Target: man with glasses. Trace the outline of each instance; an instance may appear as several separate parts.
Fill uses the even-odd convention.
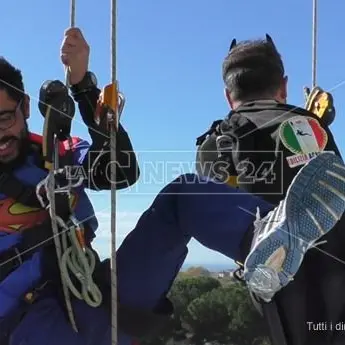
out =
[[[0,104],[8,104],[8,108],[3,109],[0,113],[0,130],[6,131],[6,135],[1,138],[0,145],[0,161],[3,163],[12,162],[14,158],[24,156],[26,155],[25,149],[26,145],[24,145],[28,135],[27,125],[24,117],[16,114],[21,113],[28,114],[27,108],[28,104],[23,102],[23,97],[17,103],[6,97],[8,95],[2,94],[0,96]]]
[[[42,136],[29,132],[28,123],[30,112],[30,97],[25,93],[22,74],[4,58],[0,58],[0,341],[1,345],[22,343],[22,337],[27,337],[26,330],[27,323],[21,323],[20,329],[15,330],[25,315],[35,316],[37,301],[43,301],[44,305],[49,297],[54,296],[48,307],[53,311],[47,320],[54,323],[54,310],[61,311],[61,318],[67,330],[67,336],[75,337],[73,330],[65,317],[64,301],[60,294],[60,274],[56,265],[55,250],[52,241],[52,229],[47,211],[39,206],[37,198],[31,198],[38,183],[47,176],[42,157]],[[92,141],[91,145],[84,140],[73,138],[73,164],[82,166],[89,176],[83,185],[93,189],[110,189],[110,182],[107,177],[110,158],[109,147],[103,147],[107,139],[97,127],[94,121],[95,110],[100,94],[94,75],[88,71],[89,49],[88,45],[79,29],[73,28],[66,31],[61,50],[61,62],[70,69],[71,94],[78,104],[83,120],[87,124]],[[129,137],[120,123],[117,135],[117,150],[118,168],[116,185],[118,189],[126,188],[137,181],[139,174],[138,166]],[[78,219],[85,227],[85,238],[87,245],[94,237],[94,231],[98,225],[92,204],[82,187],[73,192],[78,194],[72,206]],[[92,157],[88,152],[98,152],[103,148],[105,153],[97,157],[99,163],[95,169],[88,171]],[[35,328],[31,328],[34,333],[33,338],[42,332],[45,340],[50,337],[51,330]],[[60,334],[54,338],[60,343]],[[48,344],[44,339],[43,344]]]

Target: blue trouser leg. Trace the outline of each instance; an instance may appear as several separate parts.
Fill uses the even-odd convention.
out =
[[[119,299],[122,304],[147,309],[153,309],[170,288],[187,255],[187,245],[189,241],[193,237],[208,248],[215,250],[233,259],[240,259],[239,247],[244,234],[255,219],[256,207],[260,208],[261,214],[267,213],[273,206],[256,197],[247,194],[243,194],[223,184],[218,184],[211,181],[196,179],[196,175],[188,174],[177,179],[165,187],[155,199],[151,206],[140,218],[135,228],[126,238],[118,250],[117,255],[118,287]],[[35,313],[29,313],[24,321],[22,329],[18,328],[16,341],[11,345],[20,344],[20,331],[23,335],[31,327],[41,333],[49,334],[50,342],[27,336],[25,345],[52,345],[64,343],[66,345],[110,345],[110,321],[107,314],[101,308],[93,309],[77,301],[76,315],[86,324],[79,336],[75,336],[69,326],[63,314],[54,309],[51,301],[51,306],[35,306]],[[128,345],[131,341],[130,337],[120,334],[120,345]],[[52,307],[55,313],[48,313]]]
[[[189,174],[181,177],[165,187],[155,199],[151,206],[140,218],[135,228],[126,238],[119,249],[117,256],[118,268],[119,296],[122,303],[139,307],[152,309],[163,295],[167,293],[171,286],[187,255],[187,245],[189,241],[193,237],[208,248],[215,250],[233,259],[240,259],[240,252],[239,248],[244,234],[255,219],[256,209],[260,208],[261,214],[266,214],[273,206],[254,196],[242,193],[223,184],[218,184],[206,179],[200,180],[196,179],[195,175]]]
[[[251,195],[242,193],[225,185],[204,179],[200,181],[190,174],[183,176],[166,186],[155,199],[151,206],[140,218],[135,228],[124,240],[117,253],[119,288],[120,299],[123,303],[147,308],[151,308],[157,303],[157,299],[169,289],[171,284],[182,265],[187,254],[187,245],[192,237],[207,247],[217,251],[233,259],[240,259],[239,247],[244,234],[255,219],[256,208],[259,207],[263,214],[267,213],[273,206],[260,199]],[[140,282],[140,294],[138,285],[134,282]]]

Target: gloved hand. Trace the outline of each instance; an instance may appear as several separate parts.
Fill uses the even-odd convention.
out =
[[[335,118],[335,110],[333,98],[331,94],[316,86],[311,90],[307,87],[304,88],[305,100],[306,100],[305,109],[313,113],[321,119],[324,124],[328,126],[332,124]]]

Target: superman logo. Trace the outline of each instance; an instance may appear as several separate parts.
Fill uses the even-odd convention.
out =
[[[17,202],[10,198],[0,200],[0,231],[4,232],[11,233],[24,230],[32,227],[45,221],[49,217],[49,213],[45,210],[41,208],[35,208],[27,206]],[[78,198],[76,194],[72,192],[70,202],[72,210],[74,210],[77,204]]]

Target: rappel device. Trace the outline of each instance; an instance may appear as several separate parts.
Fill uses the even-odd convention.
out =
[[[312,112],[319,117],[325,125],[330,126],[334,122],[336,113],[334,103],[333,97],[330,92],[325,91],[321,88],[316,86],[311,90],[305,86],[304,93],[306,102],[305,107],[308,110]]]

